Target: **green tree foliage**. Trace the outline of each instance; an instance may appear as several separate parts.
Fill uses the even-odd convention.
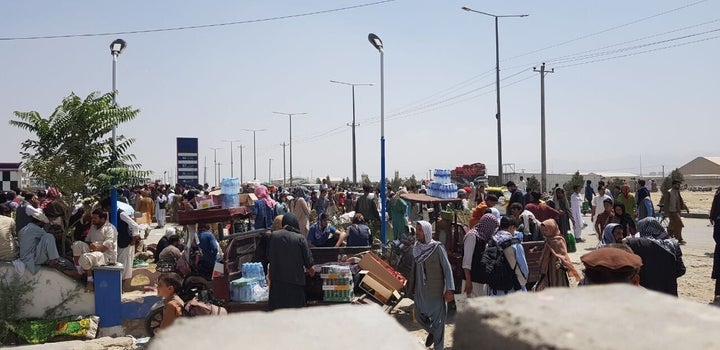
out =
[[[579,171],[576,171],[576,172],[569,181],[563,184],[563,188],[565,192],[568,197],[574,192],[573,189],[574,185],[584,186],[584,180],[583,176],[579,174]]]
[[[418,186],[418,182],[416,177],[413,173],[411,176],[411,177],[406,180],[405,179],[405,184],[406,188],[411,189],[409,188],[414,188]]]
[[[94,92],[83,99],[73,93],[64,99],[49,117],[45,118],[35,111],[14,113],[16,119],[9,121],[11,125],[32,133],[33,137],[23,142],[21,154],[24,162],[23,168],[35,179],[58,188],[61,192],[68,193],[81,192],[106,193],[111,187],[111,180],[114,176],[119,184],[133,184],[141,181],[150,174],[140,170],[142,165],[135,163],[135,155],[127,153],[134,140],[121,135],[117,135],[115,148],[113,144],[111,134],[113,127],[132,120],[139,114],[139,110],[126,106],[116,106],[113,101],[114,93],[101,94]]]
[[[680,172],[678,168],[677,168],[673,170],[672,170],[669,176],[665,177],[661,186],[661,190],[663,193],[668,191],[672,186],[672,181],[677,180],[682,181],[680,182],[684,181],[684,175]]]
[[[535,176],[532,176],[527,179],[526,188],[526,192],[538,191],[539,193],[541,185],[539,181]]]

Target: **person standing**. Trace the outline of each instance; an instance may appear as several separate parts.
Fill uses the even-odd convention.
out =
[[[0,204],[0,261],[11,261],[17,259],[18,255],[18,244],[16,236],[15,222],[11,217],[12,210],[10,206],[6,204]]]
[[[123,265],[123,269],[122,282],[124,291],[129,291],[131,287],[133,264],[135,253],[135,246],[140,240],[140,226],[128,215],[123,210],[118,208],[117,213],[117,227],[113,227],[116,231],[116,252],[117,250],[116,260]],[[105,212],[109,213],[111,209],[110,199],[106,198],[102,203],[102,207]],[[152,205],[152,200],[148,198],[150,201]]]
[[[370,196],[371,187],[368,185],[363,185],[363,195],[358,198],[355,205],[354,209],[356,213],[361,213],[365,219],[368,226],[372,229],[376,230],[380,227],[380,223],[381,219],[375,202]]]
[[[592,205],[592,201],[594,196],[595,196],[595,192],[591,185],[591,180],[586,180],[585,193],[585,199],[588,203],[588,204]]]
[[[715,244],[713,259],[713,266],[711,275],[711,279],[715,279],[714,297],[713,304],[720,305],[720,187],[718,187],[714,196],[710,211],[709,219],[711,224],[713,227],[713,237]]]
[[[603,200],[602,204],[604,210],[598,214],[595,220],[594,224],[594,228],[599,241],[602,236],[603,232],[609,221],[614,215],[613,208],[613,201],[609,196]],[[600,209],[597,210],[600,211]]]
[[[571,196],[571,210],[573,225],[573,229],[576,242],[585,242],[585,239],[582,238],[582,230],[586,225],[583,219],[582,210],[582,206],[583,200],[580,195],[581,187],[580,185],[574,185],[573,188],[574,192]]]
[[[603,214],[604,202],[608,198],[611,202],[611,206],[612,208],[613,198],[605,193],[605,189],[604,185],[599,185],[597,195],[593,199],[591,203],[592,211],[592,217],[591,221],[597,223],[598,217],[602,212]]]
[[[144,190],[140,192],[140,196],[137,202],[137,206],[136,210],[142,213],[142,217],[145,224],[149,227],[152,225],[152,219],[154,212],[155,206],[149,192]]]
[[[307,237],[309,230],[309,220],[311,213],[310,208],[305,198],[304,190],[300,187],[297,187],[294,191],[294,198],[290,202],[289,208],[291,213],[292,213],[298,223],[300,232],[304,236],[302,237]]]
[[[620,193],[615,197],[615,203],[620,203],[624,205],[626,212],[634,221],[637,216],[637,203],[634,195],[630,193],[630,188],[628,184],[623,184],[620,189]]]
[[[680,193],[680,186],[681,182],[678,180],[673,180],[671,189],[663,195],[661,201],[664,205],[664,207],[667,211],[669,219],[668,232],[671,236],[679,241],[679,244],[683,245],[687,243],[682,236],[682,232],[684,225],[680,213],[682,210],[686,210],[689,214],[689,210],[684,201]]]
[[[255,187],[254,193],[257,198],[254,202],[253,206],[254,226],[255,229],[271,229],[274,218],[276,214],[275,207],[276,202],[270,197],[267,187],[263,185]]]
[[[522,193],[526,193],[527,191],[527,182],[522,175],[519,178],[518,188]]]
[[[548,219],[552,219],[559,220],[559,217],[564,213],[545,204],[540,202],[540,198],[541,194],[538,192],[531,192],[531,201],[526,204],[525,209],[534,215],[534,216],[538,221],[542,222]]]
[[[634,253],[642,258],[643,264],[640,270],[640,285],[648,289],[678,297],[677,284],[677,279],[685,274],[686,270],[682,258],[682,252],[677,241],[670,237],[659,221],[649,217],[638,221],[637,227],[640,237],[630,237],[624,240]]]
[[[429,332],[425,345],[432,346],[436,350],[444,349],[444,338],[447,307],[446,302],[452,301],[455,287],[452,272],[446,251],[439,242],[432,239],[432,225],[426,221],[418,221],[415,232],[417,240],[413,248],[414,263],[408,284],[408,295],[412,296],[415,303],[415,313],[419,323]]]
[[[513,216],[502,216],[500,220],[499,228],[488,243],[488,246],[506,247],[502,249],[505,259],[514,275],[506,277],[513,280],[506,280],[506,285],[513,285],[508,289],[494,289],[489,282],[486,291],[486,296],[504,296],[519,291],[527,291],[526,286],[529,270],[523,247],[521,243],[522,234],[515,233],[518,223]]]
[[[493,214],[486,214],[481,217],[479,222],[465,234],[463,242],[464,250],[462,265],[465,277],[463,281],[462,289],[468,298],[482,296],[486,295],[486,284],[480,282],[480,276],[479,272],[484,268],[481,263],[483,253],[488,242],[496,231],[499,225],[498,221]]]
[[[408,204],[401,196],[408,192],[404,189],[400,189],[388,203],[388,212],[392,225],[392,230],[394,238],[392,237],[388,237],[388,241],[395,239],[401,239],[410,233],[407,226],[408,219],[407,221]]]
[[[298,308],[306,306],[306,294],[305,290],[306,280],[306,273],[312,278],[315,274],[312,255],[305,238],[300,232],[300,227],[296,218],[292,213],[285,214],[282,221],[283,229],[270,233],[268,249],[269,264],[268,269],[269,291],[268,307],[272,310],[287,308]]]
[[[511,195],[508,204],[508,206],[513,204],[514,203],[520,203],[524,209],[525,203],[524,196],[522,192],[518,188],[516,184],[512,181],[508,181],[506,184],[507,189],[510,191]]]
[[[545,239],[545,244],[543,248],[540,263],[540,278],[533,290],[540,291],[549,287],[569,287],[569,283],[568,274],[579,282],[581,278],[568,255],[566,242],[564,237],[560,233],[559,229],[555,221],[550,219],[545,221],[541,225],[540,230]]]
[[[561,213],[557,220],[558,220],[558,225],[561,233],[568,233],[571,229],[570,218],[572,213],[568,199],[564,189],[562,187],[558,187],[555,191],[555,194],[553,198],[553,202],[555,203],[556,207]]]
[[[202,223],[203,224],[198,224],[197,245],[201,251],[202,255],[198,263],[199,269],[201,274],[208,278],[213,275],[212,274],[219,250],[219,245],[214,235],[211,231],[210,224]]]
[[[155,214],[156,218],[157,226],[156,228],[160,229],[164,227],[166,222],[166,209],[168,201],[168,197],[161,191],[158,191],[155,201]]]

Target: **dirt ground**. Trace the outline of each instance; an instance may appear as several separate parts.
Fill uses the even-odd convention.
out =
[[[712,239],[712,229],[707,219],[686,219],[684,219],[685,226],[684,237],[689,244],[682,246],[683,258],[687,271],[685,275],[678,279],[678,286],[679,298],[707,305],[713,300],[714,281],[710,277],[712,268],[714,243]],[[426,331],[422,329],[418,323],[413,322],[412,314],[413,304],[412,300],[404,299],[392,313],[399,323],[403,326],[423,344],[427,335]],[[714,192],[694,192],[684,191],[682,195],[691,213],[697,213],[708,214],[712,202]],[[582,271],[581,256],[595,249],[598,239],[590,229],[584,229],[583,234],[587,241],[577,244],[577,251],[569,255],[578,271]],[[445,332],[445,345],[447,349],[452,349],[453,341],[452,337],[454,329],[454,317],[449,314]],[[464,295],[455,295],[458,310],[462,310],[467,305]],[[652,193],[652,201],[656,203],[661,199],[659,193]],[[585,219],[588,225],[591,225],[589,214]]]

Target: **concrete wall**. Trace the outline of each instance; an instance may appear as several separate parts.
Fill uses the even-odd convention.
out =
[[[23,279],[35,279],[37,282],[31,304],[23,306],[20,318],[42,317],[47,309],[54,307],[60,304],[63,299],[63,295],[75,294],[77,297],[66,305],[69,310],[61,316],[74,315],[91,315],[95,313],[94,296],[92,293],[84,293],[84,287],[79,282],[64,275],[60,272],[51,268],[41,267],[35,275],[26,270],[22,276]],[[3,262],[0,265],[0,276],[9,276],[16,275],[15,269],[11,263]]]
[[[720,326],[720,308],[679,299],[633,286],[617,284],[606,286],[549,289],[540,293],[519,293],[506,297],[484,297],[467,300],[469,307],[462,309],[457,316],[454,334],[454,349],[597,349],[720,349],[720,334],[716,331]]]
[[[345,350],[360,349],[389,349],[398,350],[423,349],[422,344],[397,322],[375,305],[338,305],[269,312],[252,312],[232,314],[227,316],[214,316],[178,319],[175,324],[166,331],[159,334],[150,345],[150,350],[167,349],[211,349],[216,350],[249,348],[255,350],[274,349],[341,349]]]

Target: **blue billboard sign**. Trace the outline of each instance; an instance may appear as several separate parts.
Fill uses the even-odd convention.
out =
[[[197,186],[199,183],[199,165],[198,158],[199,160],[198,147],[198,138],[185,138],[177,137],[177,182],[186,185]]]

